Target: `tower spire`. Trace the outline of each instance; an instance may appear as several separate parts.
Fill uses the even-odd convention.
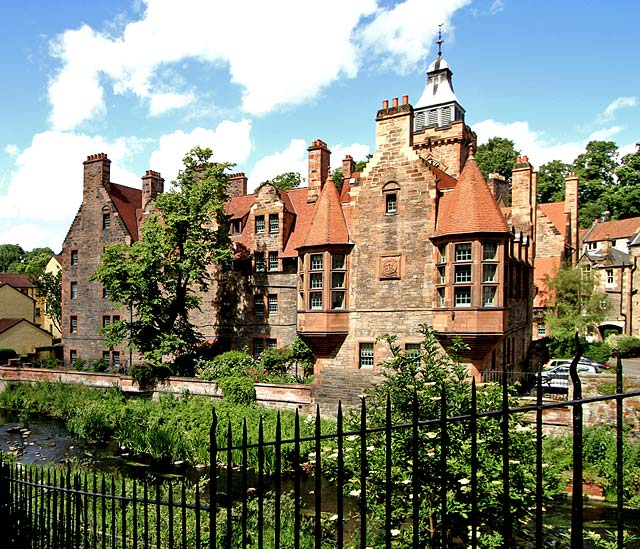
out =
[[[438,32],[438,38],[437,42],[438,46],[438,57],[442,57],[442,45],[444,41],[442,38],[442,28],[444,24],[445,23],[441,23],[437,26],[439,27]]]

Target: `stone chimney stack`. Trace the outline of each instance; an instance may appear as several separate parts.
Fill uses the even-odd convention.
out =
[[[509,186],[507,181],[505,177],[500,174],[496,173],[489,174],[487,183],[491,191],[495,198],[496,202],[502,201],[505,205],[508,204],[508,198]]]
[[[227,197],[232,198],[243,196],[247,194],[247,185],[248,179],[243,171],[235,174],[230,174],[228,179],[229,183],[227,189]]]
[[[576,265],[579,258],[580,249],[579,236],[578,209],[578,178],[574,172],[568,174],[565,180],[565,193],[564,212],[566,216],[566,244],[571,251],[570,258],[572,265]]]
[[[352,174],[355,170],[356,163],[350,155],[346,155],[342,162],[342,173],[344,181],[347,181],[351,178]]]
[[[322,188],[327,178],[330,174],[330,157],[331,153],[326,143],[319,139],[314,141],[308,149],[308,189],[307,202],[316,202]]]
[[[534,225],[534,211],[533,206],[534,202],[533,189],[533,167],[529,162],[527,156],[518,156],[512,173],[512,223],[516,230],[528,235],[532,235],[532,229]]]
[[[97,197],[96,194],[102,186],[108,192],[110,181],[110,161],[105,153],[100,153],[88,156],[86,161],[83,162],[84,168],[83,202]]]
[[[161,176],[160,173],[152,170],[147,170],[145,174],[142,178],[142,210],[144,214],[152,213],[151,211],[154,207],[154,202],[158,195],[164,192],[164,180]]]

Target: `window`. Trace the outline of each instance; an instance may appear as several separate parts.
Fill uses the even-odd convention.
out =
[[[277,315],[278,311],[278,298],[277,294],[269,294],[268,297],[268,311],[269,315]]]
[[[545,337],[547,334],[546,324],[542,323],[538,323],[537,326],[537,333],[538,337]]]
[[[110,214],[108,213],[103,213],[102,222],[102,226],[103,230],[107,230],[110,229]]]
[[[322,292],[310,292],[310,308],[313,310],[318,310],[322,309],[323,300],[322,297]]]
[[[472,257],[471,248],[471,243],[462,243],[455,245],[455,261],[458,262],[471,261]]]
[[[589,242],[587,245],[587,247],[589,251],[593,251],[597,250],[598,246],[598,243],[596,242]]]
[[[438,246],[438,255],[439,255],[438,259],[438,263],[446,263],[446,245],[440,245],[442,246]]]
[[[359,352],[359,367],[368,369],[373,368],[374,364],[374,344],[370,342],[360,343]]]
[[[313,270],[322,270],[323,268],[323,258],[322,254],[312,254],[311,257],[311,264],[310,269]]]
[[[70,256],[70,264],[73,266],[77,266],[78,264],[78,250],[72,250]]]
[[[610,288],[614,286],[614,273],[613,269],[607,269],[606,272],[606,287]]]
[[[269,233],[273,234],[279,232],[279,218],[278,214],[269,214]]]
[[[267,338],[266,341],[266,347],[269,349],[276,349],[277,347],[277,340],[274,338]]]
[[[331,310],[342,310],[345,308],[346,294],[345,290],[346,286],[346,258],[345,254],[332,254],[331,259],[331,265],[332,269],[331,274]]]
[[[483,286],[483,307],[491,307],[496,305],[496,286]]]
[[[120,352],[118,351],[113,351],[112,356],[112,362],[114,366],[119,366],[120,364]]]
[[[407,356],[416,356],[420,354],[421,348],[420,343],[406,343],[405,346],[405,352]]]
[[[454,290],[454,301],[455,307],[471,307],[471,287],[455,287]]]
[[[388,193],[385,195],[386,213],[389,214],[393,214],[397,213],[397,197],[396,193]]]
[[[77,333],[78,331],[78,320],[77,316],[70,316],[70,320],[69,329],[70,333]]]
[[[262,295],[258,294],[257,294],[255,295],[254,296],[254,315],[257,317],[263,317],[264,315],[264,300]]]
[[[37,317],[41,316],[41,309],[38,307],[36,307],[35,310],[35,316]],[[46,308],[46,305],[45,306]]]
[[[323,286],[323,273],[321,272],[318,273],[314,272],[315,273],[310,273],[310,287],[313,289],[321,289]]]
[[[471,265],[455,265],[455,283],[470,283],[472,279]]]
[[[237,235],[241,234],[241,220],[232,220],[229,227],[229,231],[231,235]]]
[[[278,263],[278,252],[276,251],[271,251],[269,252],[268,253],[268,257],[269,271],[277,271],[279,266]]]
[[[105,328],[111,324],[111,318],[109,315],[105,315],[102,319],[102,327]]]
[[[112,318],[112,323],[114,323],[120,321],[120,316],[118,315],[113,315]]]
[[[483,246],[483,261],[491,261],[496,260],[497,252],[497,242],[486,242]]]
[[[264,215],[260,215],[255,217],[255,231],[257,234],[261,234],[265,232],[265,220]]]
[[[264,272],[265,270],[265,261],[264,252],[255,252],[254,254],[255,268],[255,272]]]
[[[483,267],[483,282],[496,282],[496,276],[497,264],[484,264]]]
[[[445,288],[443,287],[437,289],[437,306],[440,307],[444,307],[445,305]]]
[[[252,352],[253,356],[257,356],[261,354],[264,350],[264,340],[261,338],[253,338],[252,343]]]
[[[331,258],[332,262],[332,270],[342,270],[346,269],[346,254],[332,254]]]
[[[110,362],[110,351],[103,351],[102,354],[102,360],[108,362]]]
[[[75,280],[70,283],[70,298],[72,299],[76,299],[78,295],[78,284]]]
[[[102,295],[103,299],[109,299],[110,295],[110,293],[109,289],[103,286],[102,291]]]
[[[77,350],[76,350],[73,349],[69,351],[69,356],[71,364],[74,364],[78,358]]]

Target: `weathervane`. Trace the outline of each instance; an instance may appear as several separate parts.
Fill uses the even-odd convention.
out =
[[[438,24],[439,28],[438,34],[439,33],[437,42],[438,46],[438,56],[442,56],[442,52],[441,48],[444,41],[443,42],[442,35],[442,28],[444,24],[445,23],[440,23],[439,26]]]

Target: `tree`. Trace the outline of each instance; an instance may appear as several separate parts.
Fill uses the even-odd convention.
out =
[[[490,173],[497,173],[505,177],[508,182],[511,182],[512,172],[516,157],[521,153],[515,147],[514,142],[508,139],[499,137],[493,137],[486,143],[478,146],[475,156],[477,163],[487,181]]]
[[[276,176],[271,180],[271,184],[272,184],[281,190],[290,190],[299,187],[304,180],[299,172],[286,172]]]
[[[19,268],[19,272],[22,272],[35,275],[37,276],[44,272],[46,265],[54,254],[50,248],[46,247],[39,247],[41,248],[36,248],[24,254],[23,262]]]
[[[12,267],[21,263],[24,257],[24,251],[18,244],[2,244],[0,247],[0,272],[13,272]]]
[[[412,530],[406,518],[413,516],[414,497],[419,498],[419,546],[470,546],[470,514],[472,489],[476,490],[480,520],[479,547],[502,546],[502,467],[503,435],[500,419],[484,417],[477,422],[478,452],[477,486],[471,485],[471,428],[468,421],[449,421],[445,435],[440,424],[428,422],[440,419],[444,399],[447,417],[463,416],[471,413],[471,387],[465,365],[461,363],[458,354],[464,346],[457,341],[448,354],[442,351],[432,328],[425,324],[420,326],[423,342],[417,355],[401,351],[393,336],[382,337],[390,344],[393,357],[383,364],[382,380],[366,394],[366,423],[369,430],[366,440],[367,479],[366,483],[367,527],[370,535],[379,535],[380,539],[368,539],[367,546],[384,547],[387,494],[391,497],[391,525],[394,547],[412,547]],[[535,446],[530,443],[530,436],[520,417],[509,415],[509,443],[511,511],[519,520],[512,525],[519,534],[526,535],[524,522],[531,517],[535,496]],[[350,435],[345,442],[346,491],[356,497],[360,497],[361,439]],[[486,384],[477,388],[477,412],[501,409],[502,389],[497,384]],[[391,426],[412,425],[417,419],[421,425],[416,434],[409,428],[394,428],[390,447],[385,441],[386,411],[389,405]],[[445,540],[441,538],[443,484],[446,489],[448,527]],[[361,422],[360,413],[347,415],[345,431],[358,432]],[[333,449],[328,448],[322,457],[325,470],[332,467]],[[548,486],[556,484],[557,480],[548,471],[544,482]],[[391,457],[390,483],[386,476],[387,456]],[[443,456],[443,438],[448,452]],[[446,459],[446,468],[442,467],[442,459]]]
[[[554,160],[546,164],[541,165],[538,172],[537,186],[538,188],[538,202],[543,203],[564,201],[565,183],[566,176],[574,169],[571,165],[562,162],[558,160]]]
[[[562,356],[569,356],[575,353],[575,337],[576,331],[583,337],[593,334],[597,326],[605,317],[608,302],[606,294],[598,291],[591,273],[567,264],[561,266],[553,276],[547,276],[545,283],[554,296],[554,306],[546,315],[545,319],[550,329],[550,337],[552,341],[552,351]]]
[[[617,219],[622,219],[631,217],[640,216],[640,144],[638,144],[638,151],[625,155],[615,170],[615,174],[618,181],[617,187],[611,198],[611,214]]]
[[[341,190],[344,180],[344,178],[341,167],[334,169],[331,173],[331,177],[338,190]],[[365,159],[355,162],[354,172],[361,172],[366,166],[369,161],[374,155],[370,153],[366,155]]]
[[[43,272],[37,277],[33,276],[32,281],[36,287],[39,294],[44,299],[46,307],[46,314],[51,320],[52,324],[56,327],[59,332],[61,331],[61,316],[62,308],[61,304],[62,292],[62,271],[58,270],[56,273],[48,272]]]
[[[195,147],[183,158],[184,166],[174,183],[175,190],[158,196],[156,200],[157,213],[146,220],[142,229],[142,238],[130,246],[120,243],[108,246],[92,279],[101,281],[109,293],[114,306],[130,308],[133,312],[133,320],[123,320],[110,324],[105,330],[106,344],[117,345],[126,340],[143,354],[145,358],[158,367],[168,357],[174,360],[192,352],[199,341],[200,335],[190,320],[190,313],[199,307],[201,300],[196,291],[207,292],[212,266],[223,264],[232,258],[225,207],[228,178],[226,171],[231,165],[226,163],[210,163],[211,150]]]

